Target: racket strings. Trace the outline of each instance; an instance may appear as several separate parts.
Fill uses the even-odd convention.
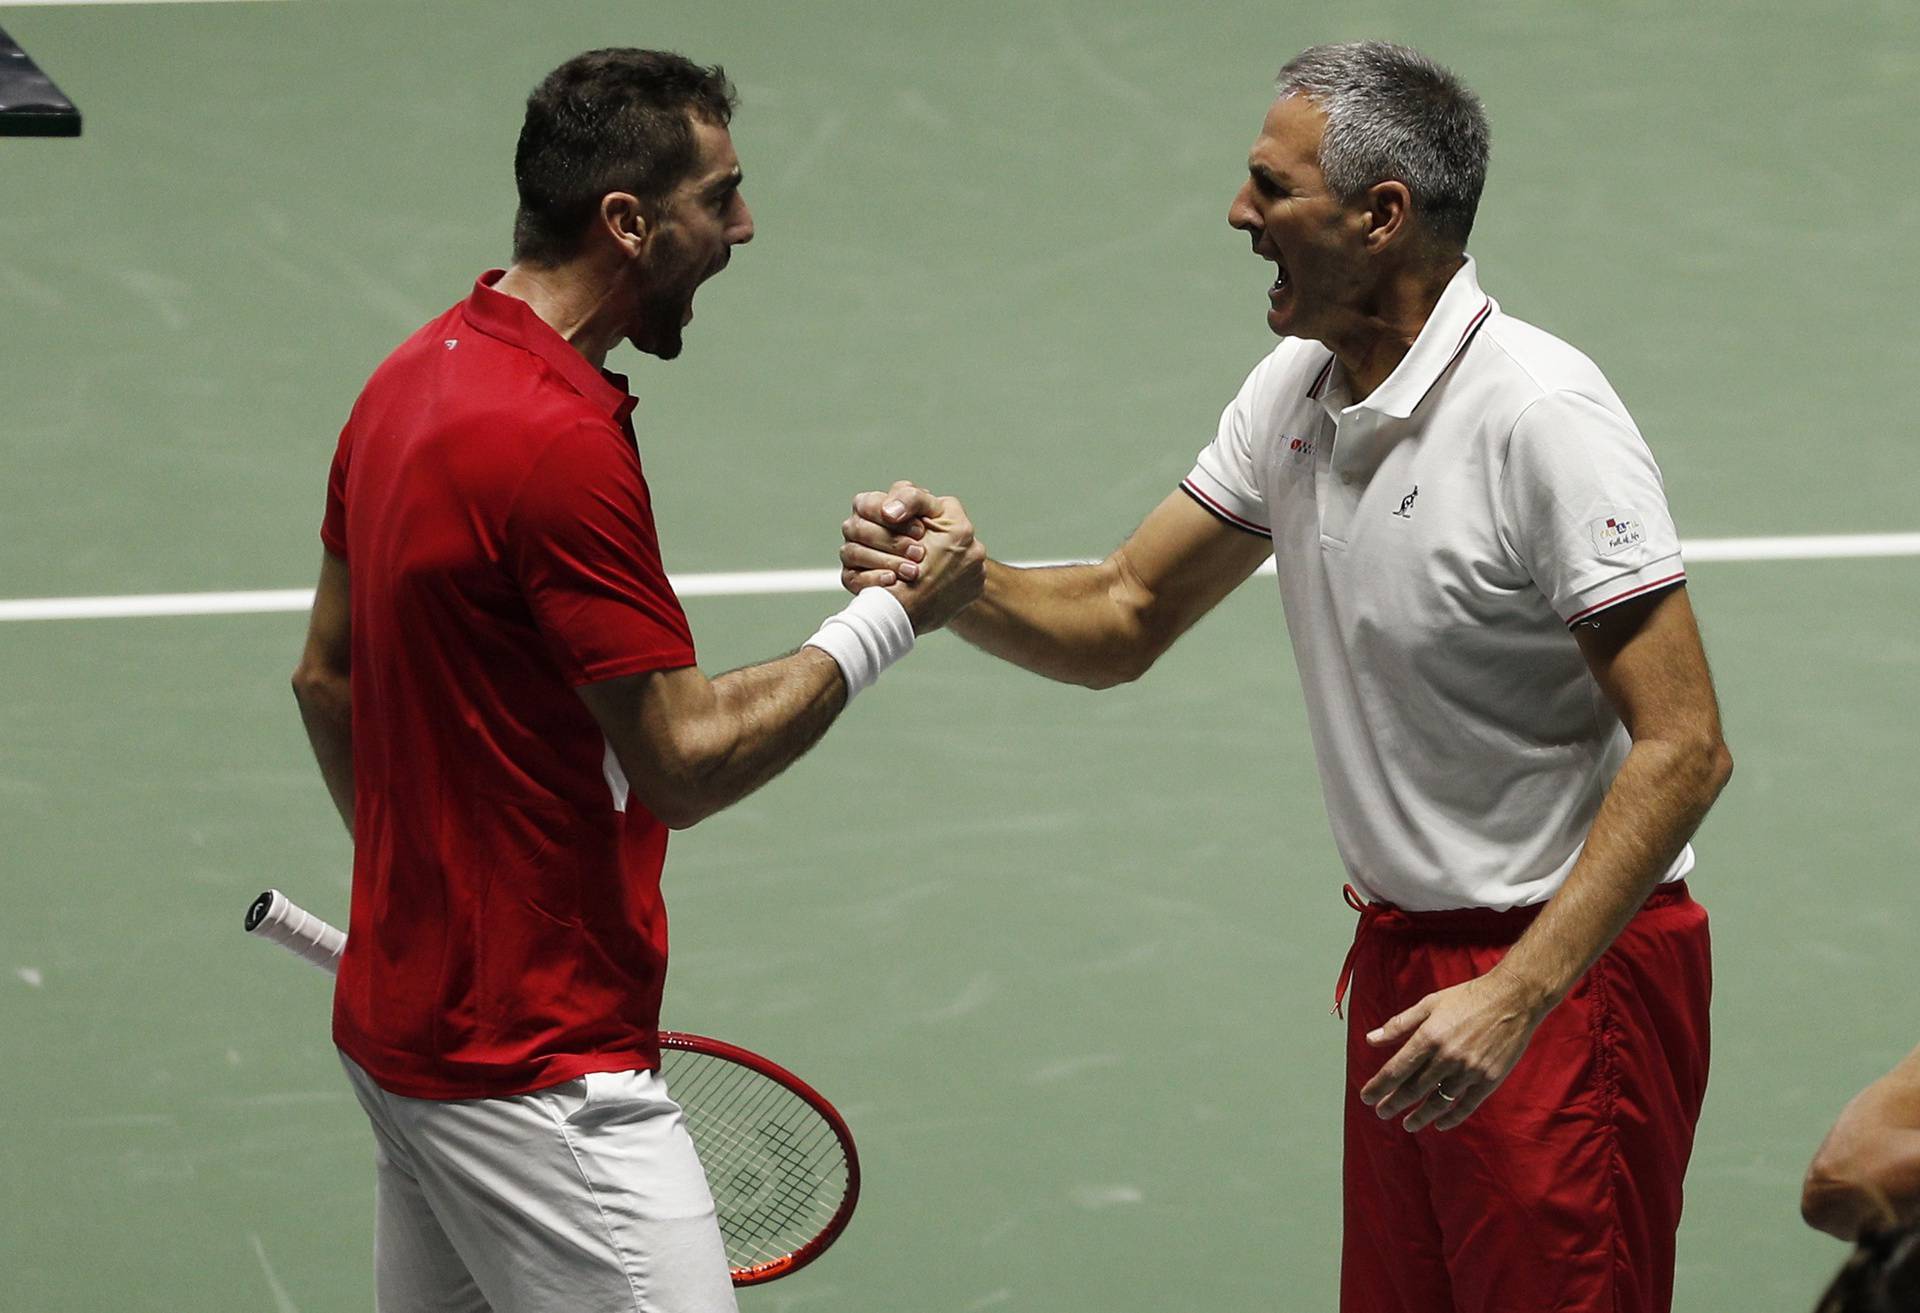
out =
[[[818,1193],[824,1182],[821,1169],[840,1167],[837,1139],[829,1146],[821,1142],[833,1138],[809,1107],[769,1082],[764,1090],[748,1092],[752,1100],[732,1108],[725,1103],[728,1091],[697,1096],[720,1101],[701,1106],[709,1148],[702,1151],[717,1192],[727,1193],[737,1239],[757,1252],[772,1247],[774,1257],[791,1248],[781,1244],[795,1223],[811,1220],[815,1228],[830,1217],[839,1200]],[[790,1120],[796,1115],[814,1124],[796,1134]],[[733,1098],[741,1098],[739,1086],[755,1082],[731,1081]],[[814,1233],[810,1228],[799,1234],[802,1242]],[[696,1102],[695,1092],[689,1092],[688,1102]]]
[[[662,1057],[669,1088],[683,1106],[690,1131],[714,1192],[730,1263],[737,1268],[754,1266],[791,1254],[819,1235],[845,1198],[849,1173],[846,1155],[834,1130],[808,1102],[779,1083],[737,1063],[707,1054],[669,1049]]]

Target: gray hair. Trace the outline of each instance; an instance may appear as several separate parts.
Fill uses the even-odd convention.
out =
[[[1463,249],[1471,230],[1485,179],[1490,148],[1490,131],[1481,101],[1445,67],[1413,49],[1384,41],[1315,45],[1289,60],[1276,79],[1279,96],[1304,95],[1327,116],[1318,163],[1330,189],[1345,202],[1371,186],[1390,179],[1404,183],[1413,197],[1415,213],[1432,236]]]

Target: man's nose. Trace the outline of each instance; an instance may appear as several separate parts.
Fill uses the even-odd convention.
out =
[[[1250,203],[1248,195],[1248,187],[1243,184],[1230,203],[1227,219],[1231,228],[1254,233],[1260,227],[1258,217]]]

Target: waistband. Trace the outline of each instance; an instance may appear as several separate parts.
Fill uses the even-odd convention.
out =
[[[1511,943],[1517,940],[1545,908],[1546,902],[1508,909],[1467,908],[1412,912],[1384,902],[1366,902],[1350,884],[1343,886],[1343,898],[1360,916],[1353,942],[1343,962],[1334,994],[1333,1015],[1343,1016],[1342,1007],[1352,976],[1355,957],[1364,939],[1376,933],[1403,934],[1424,939],[1458,942]],[[1656,886],[1636,913],[1693,902],[1685,879]]]

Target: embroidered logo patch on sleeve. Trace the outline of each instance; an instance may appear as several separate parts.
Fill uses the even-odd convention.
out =
[[[1603,519],[1592,521],[1590,528],[1597,548],[1602,555],[1612,555],[1644,541],[1644,534],[1639,521],[1629,512],[1622,511]]]

